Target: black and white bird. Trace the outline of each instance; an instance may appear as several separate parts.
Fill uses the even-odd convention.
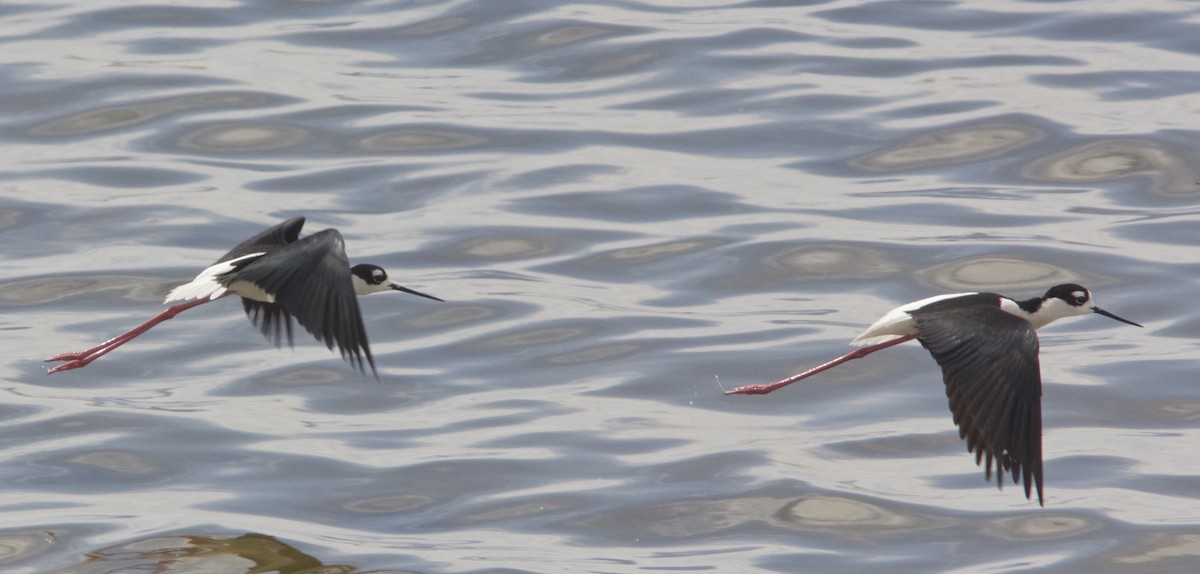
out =
[[[976,463],[985,465],[985,476],[989,481],[995,464],[998,486],[1002,488],[1004,473],[1010,473],[1014,482],[1023,483],[1026,497],[1031,499],[1031,490],[1035,485],[1040,506],[1044,505],[1042,448],[1041,379],[1038,356],[1039,346],[1035,330],[1063,317],[1097,314],[1140,327],[1137,323],[1123,319],[1096,306],[1089,290],[1077,284],[1063,284],[1050,288],[1043,296],[1019,301],[993,293],[964,293],[936,296],[897,307],[871,325],[851,343],[862,347],[809,370],[770,384],[738,387],[725,394],[765,394],[849,361],[916,338],[925,347],[942,369],[950,410],[969,451],[976,454]]]
[[[300,239],[299,234],[306,219],[298,216],[271,227],[239,244],[189,282],[172,290],[164,302],[189,301],[171,307],[135,328],[88,350],[49,357],[46,362],[66,361],[50,370],[48,374],[83,367],[182,311],[230,295],[240,296],[249,319],[269,339],[280,347],[285,337],[290,346],[293,342],[292,318],[332,351],[335,345],[351,366],[365,373],[366,364],[376,373],[374,361],[370,351],[357,296],[386,291],[396,290],[435,300],[442,299],[392,283],[381,267],[370,264],[349,265],[341,234],[335,229],[327,229]]]

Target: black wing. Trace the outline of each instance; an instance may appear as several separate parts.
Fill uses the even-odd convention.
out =
[[[306,330],[330,349],[336,345],[340,353],[352,366],[365,373],[364,361],[377,376],[351,277],[349,263],[340,233],[333,229],[327,229],[294,242],[258,258],[237,273],[235,280],[254,283],[266,292],[274,294],[275,303],[244,302],[249,318],[269,338],[279,344],[285,324],[290,341],[290,318],[294,317]]]
[[[240,243],[213,264],[220,263],[253,253],[266,252],[297,241],[305,221],[305,217],[295,217],[271,227]]]
[[[1042,425],[1041,416],[1041,382],[1038,355],[1039,343],[1034,329],[1029,322],[990,305],[980,305],[957,309],[914,314],[919,340],[942,368],[950,410],[970,453],[975,452],[978,465],[986,455],[985,476],[990,480],[994,461],[996,465],[998,485],[1002,488],[1004,472],[1010,472],[1014,482],[1023,482],[1026,497],[1031,498],[1031,488],[1036,485],[1039,504],[1043,504]]]
[[[288,346],[293,346],[293,336],[292,317],[280,303],[268,303],[245,298],[241,298],[246,313],[252,324],[259,328],[265,337],[273,342],[277,347],[281,347],[285,334]]]

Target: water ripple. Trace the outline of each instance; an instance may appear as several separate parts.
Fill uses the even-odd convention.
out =
[[[107,1],[3,6],[0,229],[6,247],[0,293],[3,364],[0,568],[6,572],[104,572],[154,569],[238,572],[627,572],[661,570],[740,572],[953,571],[1190,572],[1196,568],[1199,391],[1194,386],[1197,187],[1196,81],[1200,55],[1193,3],[1159,0],[1114,9],[1094,3],[949,3],[728,1],[559,4],[479,1],[183,4]],[[1085,317],[1041,330],[1047,507],[985,482],[956,434],[936,366],[915,343],[877,354],[767,397],[724,397],[724,388],[774,380],[841,354],[860,329],[897,304],[944,292],[989,290],[1028,298],[1061,281],[1088,284],[1104,307],[1147,326],[1143,330]],[[398,282],[447,299],[443,304],[390,292],[360,302],[380,378],[363,377],[306,335],[291,349],[274,349],[228,300],[187,311],[85,369],[45,377],[44,357],[97,344],[159,311],[165,294],[269,223],[304,214],[310,231],[340,228],[351,260],[383,264]]]

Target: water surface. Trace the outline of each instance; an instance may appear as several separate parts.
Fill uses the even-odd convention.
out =
[[[1196,5],[1188,2],[612,2],[561,4],[469,1],[450,2],[70,2],[0,8],[1,233],[3,244],[0,387],[0,569],[6,572],[606,572],[1009,572],[1193,572],[1200,558],[1200,397],[1195,374],[1198,181]],[[723,397],[721,389],[780,378],[838,355],[862,328],[897,304],[940,293],[984,289],[1029,298],[1062,281],[1089,285],[1102,307],[1147,326],[1144,330],[1089,316],[1043,329],[1046,507],[985,482],[952,425],[937,367],[917,344],[898,347],[765,397]],[[159,311],[162,298],[243,238],[292,215],[308,216],[307,232],[339,227],[353,261],[381,264],[401,283],[446,299],[445,304],[393,293],[361,301],[381,380],[361,376],[315,342],[299,336],[294,350],[276,350],[245,320],[237,303],[225,300],[187,312],[85,369],[46,377],[42,357],[99,343]]]

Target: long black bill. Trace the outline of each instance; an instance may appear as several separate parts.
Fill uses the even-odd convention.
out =
[[[443,302],[445,301],[437,297],[416,291],[399,285],[391,282],[390,286],[392,289],[423,297],[434,300]],[[1097,312],[1101,312],[1098,309]]]
[[[1143,326],[1137,323],[1124,319],[1104,310],[1097,307],[1093,307],[1092,310],[1096,313],[1110,318],[1124,323],[1129,324],[1134,326],[1143,327]]]

